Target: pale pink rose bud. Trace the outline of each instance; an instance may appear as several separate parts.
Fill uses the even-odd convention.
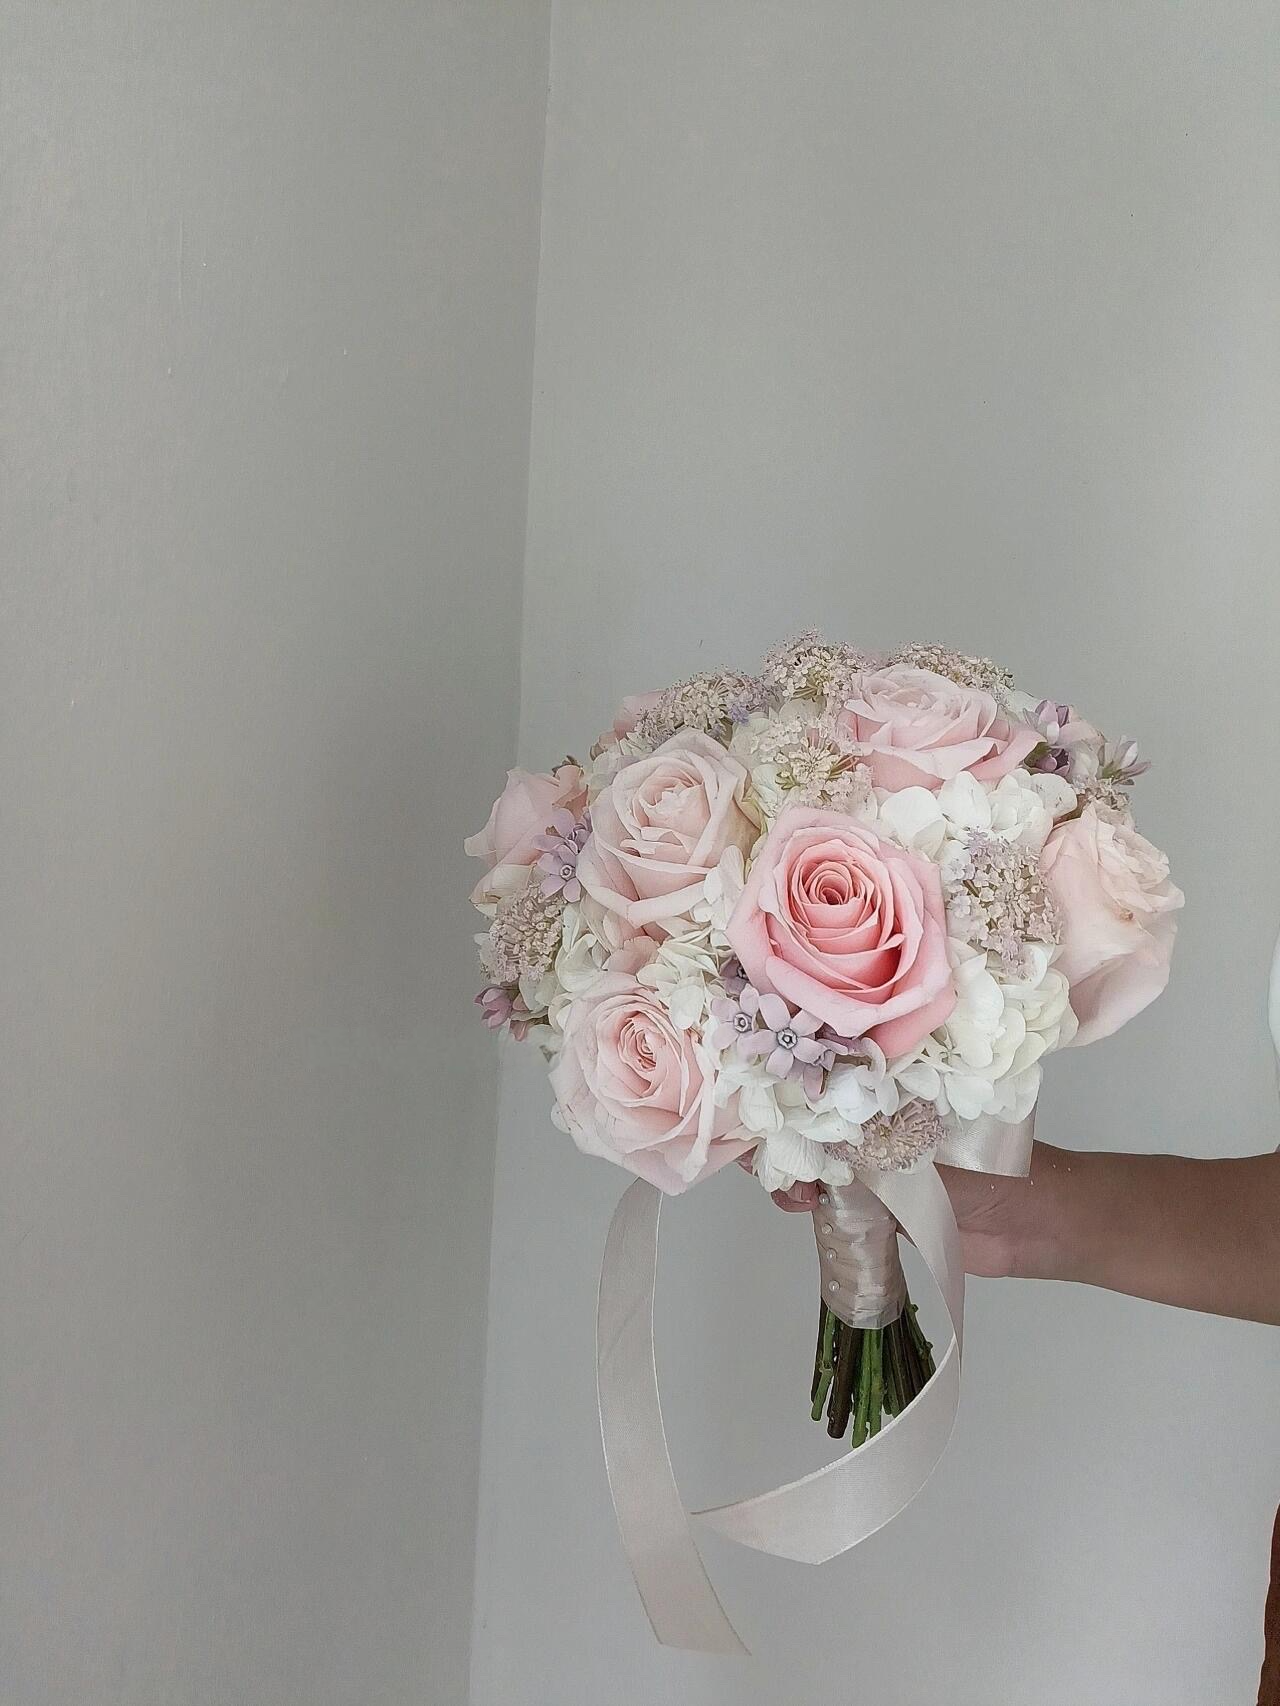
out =
[[[899,665],[863,675],[839,719],[846,734],[857,744],[876,786],[896,791],[918,785],[936,791],[949,779],[967,771],[982,781],[996,781],[1024,763],[1043,737],[1039,730],[1006,717],[990,692],[959,685],[931,671]]]
[[[1042,857],[1042,873],[1061,914],[1061,948],[1055,964],[1069,982],[1071,1005],[1079,1022],[1075,1047],[1110,1035],[1154,1000],[1167,985],[1177,924],[1174,914],[1184,905],[1184,894],[1170,881],[1168,858],[1130,826],[1102,817],[1091,804],[1078,818],[1059,825],[1048,838]]]

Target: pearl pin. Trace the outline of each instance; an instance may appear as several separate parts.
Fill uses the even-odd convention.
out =
[[[837,1281],[833,1280],[828,1283],[828,1290],[833,1293],[839,1292],[839,1285]]]

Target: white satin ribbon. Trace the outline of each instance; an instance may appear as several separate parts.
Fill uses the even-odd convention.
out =
[[[601,1273],[597,1315],[597,1382],[604,1456],[623,1547],[656,1637],[666,1646],[725,1654],[746,1653],[711,1584],[691,1533],[672,1468],[661,1412],[656,1369],[653,1314],[661,1192],[639,1179],[622,1196],[609,1229]]]
[[[661,1193],[642,1180],[625,1191],[609,1229],[601,1275],[597,1315],[597,1376],[604,1455],[625,1552],[656,1637],[667,1646],[719,1653],[746,1652],[706,1575],[675,1480],[661,1416],[652,1328]],[[889,1210],[923,1257],[945,1303],[953,1335],[922,1394],[867,1442],[816,1472],[757,1496],[694,1513],[706,1525],[744,1545],[799,1562],[821,1563],[857,1545],[897,1515],[923,1486],[947,1446],[958,1404],[963,1323],[964,1273],[958,1230],[945,1189],[931,1162],[906,1173],[863,1172],[858,1176]],[[941,1160],[982,1170],[1026,1173],[1030,1159],[1034,1114],[1016,1128],[976,1121]],[[984,1166],[988,1149],[997,1166]]]
[[[811,1217],[818,1249],[823,1302],[840,1320],[852,1327],[869,1330],[884,1328],[900,1316],[907,1301],[906,1284],[899,1256],[896,1221],[877,1196],[856,1180],[850,1185],[823,1191]]]

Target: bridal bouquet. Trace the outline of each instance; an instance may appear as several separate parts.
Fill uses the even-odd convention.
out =
[[[466,844],[486,868],[471,898],[488,923],[478,941],[487,984],[477,998],[488,1026],[539,1041],[549,1060],[556,1121],[585,1153],[605,1157],[671,1195],[738,1161],[774,1194],[816,1180],[821,1303],[810,1405],[832,1434],[859,1446],[913,1403],[933,1374],[933,1358],[905,1292],[893,1215],[876,1192],[877,1179],[965,1151],[966,1133],[1028,1132],[1046,1054],[1111,1034],[1165,987],[1180,896],[1164,855],[1134,828],[1129,790],[1145,767],[1131,741],[1110,742],[1071,707],[1025,694],[992,662],[924,644],[876,654],[808,632],[770,651],[758,674],[711,672],[627,700],[588,753],[540,774],[512,771],[484,829]]]

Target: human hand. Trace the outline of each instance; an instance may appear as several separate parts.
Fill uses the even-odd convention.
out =
[[[986,1174],[963,1168],[941,1165],[936,1169],[947,1191],[960,1233],[965,1271],[971,1276],[1001,1278],[1015,1276],[1025,1271],[1021,1250],[1025,1240],[1028,1179]]]
[[[1031,1209],[1040,1206],[1031,1179],[992,1175],[941,1165],[936,1169],[946,1188],[959,1227],[966,1273],[982,1277],[1026,1276],[1037,1271],[1032,1261],[1032,1249],[1039,1249],[1043,1238]],[[800,1182],[787,1191],[771,1192],[772,1200],[786,1212],[813,1212],[821,1188],[816,1183]]]

